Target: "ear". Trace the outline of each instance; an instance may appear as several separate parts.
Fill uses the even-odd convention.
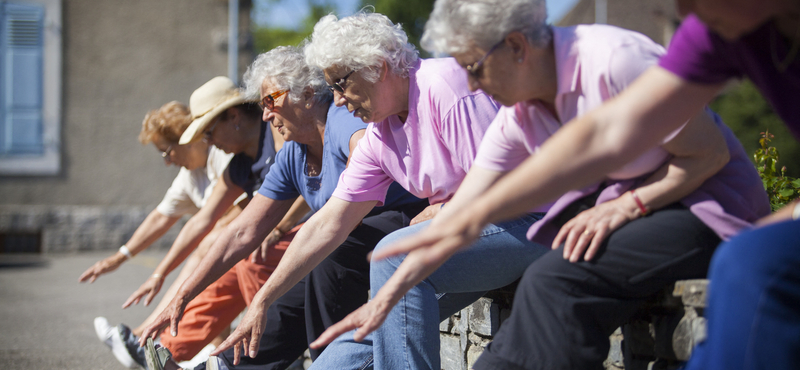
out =
[[[521,32],[517,31],[513,31],[506,36],[505,41],[513,53],[514,59],[520,61],[524,59],[527,53],[527,47],[531,44],[529,44],[527,39]]]
[[[389,67],[386,61],[384,60],[383,59],[379,72],[379,81],[383,81],[387,78],[389,71]]]
[[[231,107],[226,110],[226,115],[227,121],[232,122],[237,122],[238,117],[240,112],[239,113],[239,109],[235,106]]]
[[[306,104],[309,104],[313,105],[314,94],[314,90],[310,87],[305,87],[303,90],[302,96]]]

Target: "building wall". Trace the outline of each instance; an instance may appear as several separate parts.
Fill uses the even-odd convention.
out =
[[[61,126],[61,172],[54,176],[0,176],[0,212],[39,214],[57,209],[90,210],[100,215],[107,209],[139,216],[143,209],[149,211],[158,203],[177,172],[177,168],[166,168],[157,150],[150,146],[144,147],[137,141],[142,120],[147,112],[173,99],[187,103],[192,91],[214,76],[227,74],[227,46],[228,2],[223,0],[153,0],[119,1],[70,0],[62,2],[63,80]],[[253,57],[246,46],[248,40],[250,1],[242,0],[240,7],[240,34],[244,35],[240,44],[240,76]],[[0,233],[15,231],[7,224],[2,224]],[[37,225],[28,225],[27,230],[35,233]],[[60,249],[76,249],[80,246],[68,246]]]
[[[655,41],[663,45],[667,45],[678,23],[674,0],[607,0],[607,23],[613,25],[643,33]],[[557,26],[567,26],[579,24],[590,24],[595,22],[595,0],[580,0],[570,12],[557,22]]]

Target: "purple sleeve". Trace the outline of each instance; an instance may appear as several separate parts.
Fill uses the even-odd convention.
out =
[[[704,84],[716,84],[741,75],[735,64],[736,59],[727,53],[727,47],[731,46],[709,30],[693,13],[687,17],[676,32],[669,46],[667,54],[661,58],[659,65],[663,68],[688,81]]]

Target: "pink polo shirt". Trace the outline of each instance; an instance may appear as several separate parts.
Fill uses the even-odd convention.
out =
[[[497,171],[509,171],[538,150],[539,146],[560,128],[562,124],[590,111],[621,92],[645,70],[654,65],[665,52],[663,48],[641,34],[610,26],[590,25],[565,28],[553,27],[555,52],[558,80],[558,87],[555,105],[557,118],[538,101],[521,102],[512,107],[503,107],[486,134],[475,162],[476,166]],[[719,119],[715,117],[728,145],[731,160],[725,167],[694,192],[680,201],[722,238],[726,239],[769,211],[769,206],[759,177],[737,139]],[[662,147],[655,147],[608,176],[597,204],[616,198],[639,183],[672,157]],[[532,226],[528,236],[539,243],[550,244],[559,228],[550,222],[571,203],[598,190],[600,183],[581,190],[569,191],[554,203],[544,218]],[[676,135],[676,130],[661,142],[666,143]]]
[[[409,108],[407,120],[403,123],[395,114],[380,122],[370,123],[364,136],[353,153],[348,167],[342,174],[333,196],[351,202],[371,201],[376,200],[382,205],[390,184],[395,181],[412,194],[420,198],[428,198],[431,204],[446,201],[455,193],[472,164],[480,142],[496,114],[500,105],[483,92],[470,92],[465,72],[452,58],[418,60],[409,72]]]

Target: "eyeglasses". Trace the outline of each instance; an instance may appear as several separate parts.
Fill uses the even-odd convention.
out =
[[[466,71],[475,79],[479,78],[479,74],[484,62],[490,54],[503,44],[505,40],[502,40],[496,44],[481,58],[476,62],[472,64],[465,67]]]
[[[328,87],[331,91],[332,92],[336,91],[340,94],[344,94],[344,87],[341,85],[346,82],[347,78],[355,72],[355,70],[352,70],[343,77],[338,80]]]
[[[267,109],[271,111],[274,107],[275,99],[287,93],[290,90],[286,89],[288,90],[283,90],[272,93],[265,96],[262,99],[258,104],[262,110]]]
[[[166,150],[161,153],[161,157],[166,161],[170,161],[171,163],[171,157],[170,153],[172,149],[173,146],[171,144]]]
[[[221,116],[217,116],[219,117],[216,117],[214,123],[207,129],[203,132],[203,141],[207,143],[211,142],[211,138],[216,127],[219,122]]]

